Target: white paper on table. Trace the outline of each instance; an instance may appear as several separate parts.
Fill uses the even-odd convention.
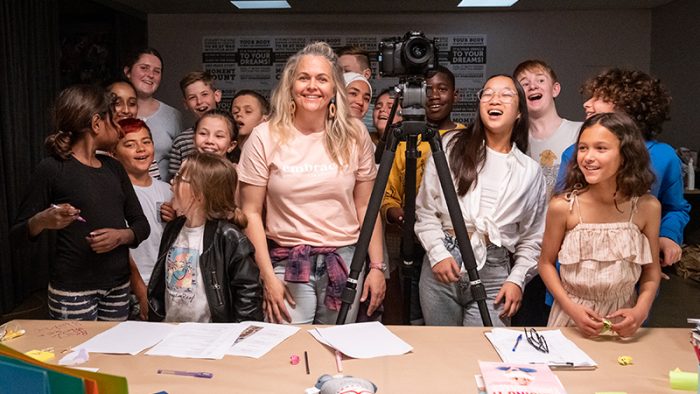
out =
[[[329,345],[347,356],[360,359],[403,354],[410,352],[413,348],[390,331],[379,322],[369,322],[365,323],[361,323],[342,325],[326,328],[319,328],[315,329],[316,333],[324,339]]]
[[[222,359],[245,327],[239,323],[180,323],[171,333],[158,344],[145,353],[148,355],[155,355],[185,358]]]
[[[332,345],[325,340],[317,330],[318,329],[312,329],[308,331],[309,333],[313,337],[322,344],[327,346],[332,347]]]
[[[244,329],[241,335],[227,353],[227,355],[242,356],[256,358],[260,358],[279,344],[297,332],[300,328],[288,325],[275,324],[260,322],[242,322]],[[260,329],[252,334],[243,338],[247,329],[252,328],[259,327]]]
[[[126,321],[116,325],[85,342],[75,347],[74,349],[84,349],[91,353],[129,354],[135,355],[159,342],[169,334],[176,326],[171,324],[163,323],[132,321]]]
[[[587,354],[571,341],[565,337],[559,329],[549,330],[538,330],[537,332],[540,336],[544,337],[548,345],[549,353],[544,353],[539,351],[533,346],[529,344],[523,331],[496,327],[485,334],[496,350],[503,362],[520,364],[535,363],[547,364],[551,366],[565,366],[570,363],[574,368],[579,367],[593,367],[597,366],[594,360],[590,358]],[[523,336],[515,351],[512,350],[517,339],[522,333]]]

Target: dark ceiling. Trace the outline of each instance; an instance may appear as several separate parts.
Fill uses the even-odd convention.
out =
[[[288,9],[270,11],[250,10],[240,10],[233,6],[229,0],[96,0],[99,2],[127,12],[143,15],[150,14],[239,13],[258,13],[263,12],[305,14],[315,13],[328,14],[361,13],[425,13],[448,12],[452,13],[482,11],[530,11],[553,10],[583,10],[652,8],[672,2],[674,0],[519,0],[514,6],[507,8],[457,8],[458,0],[298,0],[288,0],[292,8]]]

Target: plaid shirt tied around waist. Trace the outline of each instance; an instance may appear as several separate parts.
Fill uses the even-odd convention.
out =
[[[270,250],[270,255],[273,263],[288,260],[285,269],[285,281],[295,283],[309,283],[313,257],[319,255],[324,255],[324,261],[329,280],[328,281],[324,303],[330,310],[339,310],[342,303],[341,295],[346,283],[348,276],[348,270],[342,257],[336,252],[337,248],[329,247],[314,247],[307,245],[298,245],[290,248],[278,246]]]

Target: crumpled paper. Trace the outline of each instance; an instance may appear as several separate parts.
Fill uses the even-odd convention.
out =
[[[89,354],[86,349],[82,348],[70,353],[63,357],[58,363],[60,365],[69,366],[74,365],[81,364],[89,360]]]

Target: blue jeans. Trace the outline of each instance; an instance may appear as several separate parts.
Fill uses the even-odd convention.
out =
[[[436,279],[433,273],[427,255],[423,262],[423,267],[420,282],[420,300],[426,325],[447,326],[483,326],[477,302],[472,298],[468,274],[465,272],[461,274],[458,282],[447,284],[441,282]],[[510,273],[510,261],[509,254],[506,248],[489,245],[487,249],[487,259],[484,266],[478,273],[486,292],[486,303],[493,326],[510,326],[510,319],[498,317],[503,308],[503,303],[495,305],[495,298]],[[456,240],[453,236],[446,234],[444,241],[445,245],[457,262],[458,266],[462,266],[462,258],[458,248]]]
[[[285,282],[288,289],[296,303],[295,307],[284,301],[292,319],[291,324],[317,324],[332,325],[336,324],[338,312],[329,309],[324,303],[328,281],[328,276],[324,261],[325,255],[317,255],[313,257],[310,279],[308,283],[293,283]],[[346,323],[355,323],[364,281],[364,267],[359,276],[356,295],[353,303],[350,307],[346,319]],[[336,253],[342,257],[348,270],[355,250],[355,245],[337,248]],[[277,277],[284,282],[284,277],[287,260],[283,260],[273,264],[274,271]]]

